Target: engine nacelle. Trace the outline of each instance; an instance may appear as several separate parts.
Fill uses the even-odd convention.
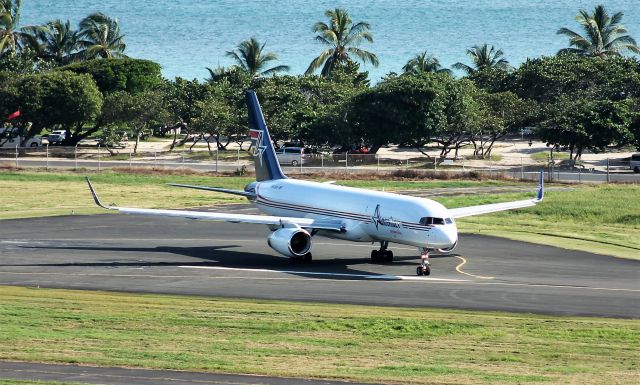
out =
[[[312,243],[311,240],[311,235],[304,229],[296,227],[290,228],[281,228],[271,233],[267,238],[267,242],[270,247],[282,255],[290,257],[302,257],[310,251]]]

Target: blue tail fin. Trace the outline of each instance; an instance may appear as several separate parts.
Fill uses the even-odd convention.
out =
[[[282,171],[278,162],[264,117],[256,95],[253,90],[248,90],[246,93],[248,112],[250,135],[252,142],[252,153],[254,160],[256,176],[257,181],[280,179],[287,179]]]

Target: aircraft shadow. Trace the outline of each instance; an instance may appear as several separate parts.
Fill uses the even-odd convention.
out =
[[[55,268],[78,267],[109,267],[113,268],[128,267],[176,267],[180,266],[201,267],[214,267],[248,269],[282,270],[289,274],[303,276],[307,278],[322,279],[369,280],[376,277],[394,280],[393,275],[366,270],[354,269],[352,265],[387,266],[418,266],[419,257],[413,256],[397,256],[392,263],[371,264],[369,257],[349,258],[316,259],[311,263],[304,263],[285,257],[249,252],[233,251],[241,245],[221,245],[223,246],[187,247],[166,246],[144,247],[107,247],[85,246],[20,246],[27,249],[55,250],[124,253],[128,252],[157,254],[158,260],[131,260],[130,256],[112,256],[108,255],[93,257],[101,260],[52,263],[31,263],[0,265],[4,267],[46,267]],[[199,260],[159,260],[167,258],[159,254],[171,254]],[[431,258],[451,258],[453,255],[435,255]]]

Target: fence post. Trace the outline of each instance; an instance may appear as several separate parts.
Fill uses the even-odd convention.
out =
[[[157,151],[154,151],[154,166],[157,167]]]
[[[406,161],[406,165],[407,166],[404,168],[408,170],[409,166],[409,156],[407,156]]]
[[[377,167],[376,171],[379,172],[380,162],[380,160],[378,154],[375,154],[375,155],[377,162]]]
[[[302,173],[302,169],[303,165],[302,166],[303,158],[303,154],[304,150],[305,149],[301,148],[299,156],[300,157],[299,162],[299,172]]]
[[[523,162],[523,158],[521,155],[521,179],[524,179],[524,169]]]
[[[324,155],[323,153],[319,154],[321,155],[321,168],[324,172]]]
[[[349,151],[345,152],[345,168],[348,169],[348,152]]]
[[[215,168],[215,172],[218,173],[218,166],[219,152],[219,148],[216,148],[216,153]]]
[[[77,170],[77,150],[78,144],[76,144],[74,148],[74,170]]]
[[[49,168],[49,144],[47,144],[46,147],[46,170],[50,169]]]
[[[237,167],[241,166],[240,165],[240,148],[238,148],[237,151]]]
[[[129,155],[129,168],[132,168],[132,150],[130,147],[129,151],[130,149],[129,153],[130,157]]]
[[[101,169],[101,159],[100,144],[98,144],[98,170],[100,173]]]
[[[15,151],[15,160],[16,168],[20,167],[19,166],[18,155],[19,153],[18,148],[18,144],[16,144]]]
[[[607,171],[606,175],[606,179],[607,183],[610,183],[610,169],[609,158],[607,158],[606,167],[607,167],[606,170]]]

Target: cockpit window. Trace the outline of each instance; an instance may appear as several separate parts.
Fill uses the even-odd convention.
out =
[[[452,224],[453,222],[452,218],[446,218],[445,220],[446,224]]]
[[[445,224],[445,220],[443,218],[429,217],[424,217],[420,219],[419,223],[422,225],[443,225]],[[450,218],[446,218],[449,219],[450,221]]]

